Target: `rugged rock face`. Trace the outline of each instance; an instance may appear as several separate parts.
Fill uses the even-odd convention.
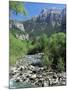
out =
[[[11,29],[16,28],[24,32],[25,32],[24,26],[23,23],[22,23],[18,21],[14,21],[10,20],[9,25],[10,30]]]
[[[24,26],[21,22],[17,21],[13,21],[11,19],[9,25],[10,31],[17,39],[24,40],[29,40],[29,34],[25,32]]]
[[[52,21],[53,22],[56,24],[59,23],[59,25],[62,18],[61,11],[61,10],[56,8],[52,8],[50,9],[43,9],[40,14],[37,18],[38,23],[39,22],[43,21],[44,22],[51,23],[53,25]]]
[[[62,18],[63,18],[61,23],[61,27],[63,30],[63,32],[66,32],[66,8],[64,8],[61,13],[62,14]]]
[[[52,33],[59,32],[65,32],[66,30],[66,8],[62,9],[55,8],[47,9],[44,8],[40,13],[39,15],[33,17],[29,20],[23,21],[19,22],[21,21],[10,21],[10,25],[9,23],[10,28],[15,28],[25,33],[28,33],[29,35],[29,37],[30,39],[34,37],[39,36],[44,33],[48,34],[46,35],[51,35]]]
[[[66,73],[65,72],[59,73],[54,72],[52,71],[48,71],[46,66],[40,66],[42,67],[36,66],[34,66],[30,63],[35,62],[33,60],[31,61],[30,59],[33,59],[34,56],[36,59],[37,55],[35,56],[36,55],[32,56],[28,56],[30,57],[26,56],[26,57],[23,62],[23,59],[21,59],[21,60],[17,62],[15,67],[10,67],[10,74],[9,72],[10,80],[10,88],[13,88],[13,82],[17,83],[15,84],[20,84],[21,82],[22,86],[25,82],[25,86],[28,87],[30,86],[27,86],[27,83],[31,85],[30,87],[40,87],[55,86],[66,85]],[[26,65],[25,61],[26,62],[28,63]],[[24,86],[21,87],[24,88]],[[16,86],[15,88],[17,88]],[[21,88],[20,86],[19,88]],[[26,61],[25,60],[26,59]]]
[[[21,35],[17,34],[16,33],[16,38],[17,38],[21,40],[29,40],[29,35],[27,34],[19,34]]]
[[[53,33],[58,32],[62,32],[60,31],[64,32],[65,30],[65,28],[66,22],[65,24],[66,18],[65,19],[66,15],[66,9],[65,8],[63,9],[52,8],[50,9],[43,9],[38,16],[34,17],[31,19],[24,22],[23,21],[24,27],[27,33],[30,33],[30,38],[33,37],[41,35],[41,33],[45,33],[49,35],[51,35]],[[64,28],[62,28],[63,26]]]

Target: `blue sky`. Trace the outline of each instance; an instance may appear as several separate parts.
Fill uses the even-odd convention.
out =
[[[66,6],[63,4],[57,4],[43,3],[36,3],[26,2],[25,1],[24,6],[27,11],[28,15],[26,16],[25,16],[21,14],[16,14],[18,15],[12,14],[10,18],[14,20],[22,21],[27,20],[34,16],[39,15],[42,9],[47,8],[51,8],[56,7],[60,9],[62,9]]]

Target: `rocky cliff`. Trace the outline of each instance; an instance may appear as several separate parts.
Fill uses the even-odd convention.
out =
[[[44,8],[40,13],[39,15],[33,17],[29,20],[23,21],[19,22],[21,21],[10,21],[10,28],[14,28],[18,29],[21,33],[23,32],[24,33],[28,33],[30,38],[32,38],[38,36],[39,36],[44,33],[48,35],[50,35],[56,32],[66,32],[66,8],[62,9],[54,8],[48,9]]]

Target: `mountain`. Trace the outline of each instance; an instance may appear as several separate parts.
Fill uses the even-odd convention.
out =
[[[29,38],[33,38],[34,37],[39,36],[44,33],[48,34],[49,35],[53,34],[51,33],[60,32],[65,32],[66,30],[66,8],[62,9],[54,8],[48,9],[44,8],[40,13],[39,15],[33,17],[29,20],[24,21],[20,22],[17,21],[9,25],[13,27],[11,28],[15,28],[24,33],[28,33],[29,34]]]
[[[66,8],[64,8],[61,13],[62,14],[62,18],[61,27],[61,32],[63,29],[63,32],[66,32]]]
[[[28,20],[24,22],[23,21],[24,27],[27,33],[28,32],[30,35],[30,37],[37,36],[37,35],[41,35],[41,33],[45,33],[49,35],[51,35],[53,33],[63,31],[61,32],[65,31],[62,29],[61,31],[62,26],[65,26],[61,24],[65,23],[66,25],[65,21],[66,19],[65,18],[66,14],[66,10],[65,7],[62,11],[62,9],[54,8],[50,8],[52,9],[43,9],[38,16],[34,17],[30,20]]]

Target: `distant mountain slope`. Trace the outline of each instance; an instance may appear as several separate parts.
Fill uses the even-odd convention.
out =
[[[13,22],[15,21],[12,21],[12,24],[10,20],[11,25],[10,23],[10,28],[14,28],[18,30],[16,31],[20,34],[22,34],[22,31],[24,33],[28,33],[30,38],[37,37],[35,36],[39,36],[44,33],[45,33],[49,35],[53,34],[51,33],[60,32],[66,32],[66,8],[62,9],[54,8],[50,8],[52,9],[43,9],[40,13],[39,15],[35,16],[29,20],[23,21],[21,22],[17,21]]]
[[[65,18],[66,14],[66,10],[65,7],[62,11],[62,9],[53,8],[51,9],[43,9],[38,16],[34,17],[30,20],[28,20],[23,23],[24,25],[24,27],[27,33],[28,32],[32,38],[33,36],[42,35],[40,34],[45,33],[49,35],[51,35],[53,33],[62,31],[63,32],[64,32],[64,28],[65,30],[66,25],[65,27],[66,23],[65,24],[66,20],[66,16]],[[63,29],[62,27],[63,27],[64,27]],[[62,29],[61,31],[61,27]]]

